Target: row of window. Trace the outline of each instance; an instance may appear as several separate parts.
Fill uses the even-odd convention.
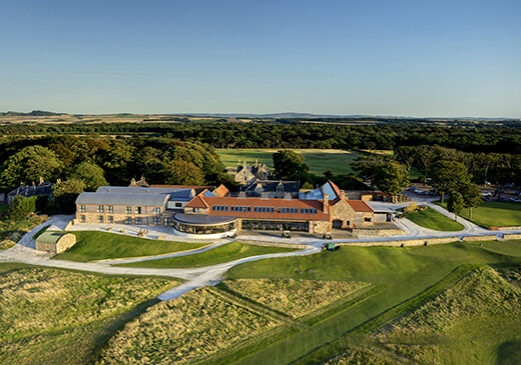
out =
[[[251,207],[247,206],[231,206],[215,205],[211,207],[213,211],[226,211],[230,210],[232,212],[251,212]],[[275,207],[258,207],[256,206],[252,208],[254,212],[263,213],[271,213],[275,212]],[[277,209],[277,213],[296,214],[300,213],[298,208],[292,208],[282,207]],[[317,214],[317,209],[313,208],[301,208],[300,211],[301,214]]]
[[[128,214],[143,214],[144,210],[143,207],[138,207],[126,206],[125,209],[125,213]],[[105,205],[98,205],[96,211],[98,213],[114,213],[114,207],[111,205],[103,206]],[[157,215],[161,214],[161,209],[160,207],[156,207],[154,208],[153,209],[153,213]],[[86,212],[86,205],[79,205],[78,209],[80,213],[81,212]]]
[[[134,219],[131,217],[126,217],[125,220],[125,224],[131,225],[132,224],[139,225],[143,224],[143,218],[139,217],[135,217]],[[105,222],[105,218],[102,214],[97,217],[97,222],[100,223],[114,223],[114,217],[112,216],[107,216]],[[161,217],[154,217],[153,220],[153,224],[156,225],[161,225]],[[167,217],[163,218],[163,224],[166,225],[170,225],[171,221],[171,219]],[[80,215],[80,222],[85,224],[86,220],[86,216],[84,215]]]

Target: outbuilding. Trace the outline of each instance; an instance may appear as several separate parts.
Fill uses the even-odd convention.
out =
[[[46,252],[52,255],[58,254],[63,252],[75,245],[76,241],[76,236],[72,234],[68,233],[54,232],[45,232],[36,238],[36,250]]]

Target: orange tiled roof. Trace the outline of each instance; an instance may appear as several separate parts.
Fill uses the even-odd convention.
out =
[[[222,184],[220,186],[216,188],[213,192],[214,194],[221,197],[225,197],[229,194],[229,190]]]
[[[364,201],[358,200],[346,200],[347,202],[355,211],[360,212],[373,212],[372,208],[369,207]]]
[[[186,204],[185,207],[196,208],[209,208],[209,206],[205,200],[202,195],[199,195],[197,196]]]

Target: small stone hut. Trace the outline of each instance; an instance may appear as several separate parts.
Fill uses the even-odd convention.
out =
[[[53,255],[63,252],[75,245],[76,241],[75,235],[69,233],[51,232],[43,232],[40,236],[36,238],[36,249],[39,251],[43,251]]]

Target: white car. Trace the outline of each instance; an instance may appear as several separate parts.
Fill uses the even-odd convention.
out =
[[[487,197],[492,196],[492,193],[488,191],[483,191],[485,192],[481,192],[481,194],[482,196]]]

